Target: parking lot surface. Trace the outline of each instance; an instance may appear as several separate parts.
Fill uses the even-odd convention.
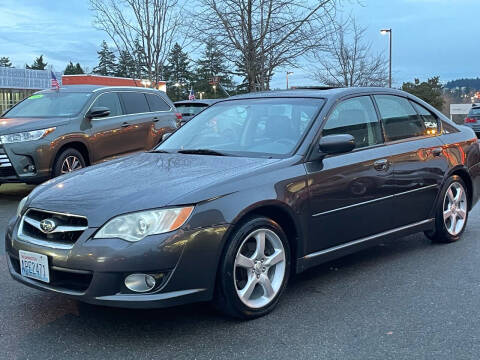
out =
[[[207,304],[197,304],[161,310],[131,310],[100,307],[78,303],[60,296],[31,289],[13,281],[7,272],[3,236],[8,218],[14,215],[18,201],[32,189],[22,185],[2,185],[0,189],[0,231],[2,238],[0,249],[0,358],[9,359],[214,359],[477,359],[480,352],[480,270],[480,205],[471,212],[467,230],[460,242],[447,245],[434,245],[422,234],[402,238],[329,263],[303,273],[292,280],[277,309],[270,315],[253,321],[245,322],[229,319],[217,313]]]

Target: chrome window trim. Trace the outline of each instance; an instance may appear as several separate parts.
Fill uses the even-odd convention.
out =
[[[423,187],[411,190],[406,191],[399,193],[386,196],[354,204],[322,212],[314,214],[311,216],[316,217],[328,214],[347,209],[372,203],[389,199],[411,193],[424,190],[435,187],[439,187],[438,186],[437,184],[431,184],[433,185],[428,185]]]
[[[85,117],[92,107],[98,98],[104,94],[111,93],[131,92],[138,93],[148,94],[152,94],[161,98],[170,108],[169,110],[159,111],[154,111],[139,113],[126,114],[97,118],[92,118],[92,121],[100,121],[108,119],[117,118],[127,116],[131,116],[151,114],[162,113],[168,113],[173,111],[174,107],[170,106],[162,97],[154,93],[146,91],[136,91],[130,88],[128,88],[123,90],[111,89],[109,91],[105,91],[99,94],[95,97],[90,105],[86,111],[85,110],[84,117]],[[107,88],[101,88],[93,91],[94,92],[103,89]],[[147,103],[148,105],[148,101],[146,98]]]
[[[421,225],[427,224],[434,221],[433,217],[422,221],[407,225],[402,226],[394,229],[389,230],[376,234],[363,238],[359,239],[336,246],[312,253],[305,256],[301,259],[309,259],[313,258],[333,252],[355,245],[370,241],[371,240],[388,235],[393,234],[397,232]]]

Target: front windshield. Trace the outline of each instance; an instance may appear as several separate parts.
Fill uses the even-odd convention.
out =
[[[19,118],[28,117],[68,117],[77,115],[81,110],[91,95],[91,93],[52,92],[35,94],[27,98],[5,113],[3,117]]]
[[[183,126],[161,144],[156,150],[168,151],[209,150],[232,155],[260,156],[271,155],[286,155],[292,153],[302,138],[324,103],[323,99],[287,98],[266,98],[264,99],[251,99],[227,101],[215,104],[205,110]]]

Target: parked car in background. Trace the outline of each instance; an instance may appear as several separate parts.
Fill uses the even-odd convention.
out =
[[[134,87],[108,87],[88,85],[62,86],[59,90],[46,90],[35,93],[4,113],[0,119],[0,184],[9,182],[40,183],[50,178],[119,156],[135,152],[149,150],[157,145],[164,134],[175,130],[177,126],[177,118],[173,104],[163,91]]]
[[[222,99],[202,99],[198,100],[190,100],[178,101],[174,103],[175,106],[178,112],[181,113],[182,117],[180,124],[183,125],[187,122],[194,116],[201,112],[206,108],[221,100]]]
[[[480,105],[473,105],[467,116],[464,121],[464,124],[472,128],[478,137],[480,137]]]
[[[37,188],[19,204],[17,215],[9,223],[5,236],[8,268],[14,279],[31,287],[63,294],[88,303],[133,308],[163,307],[213,299],[226,314],[248,319],[266,314],[275,307],[287,285],[290,275],[379,243],[421,231],[435,242],[458,241],[466,227],[469,212],[478,201],[480,185],[480,146],[474,132],[468,127],[456,125],[438,111],[419,99],[402,91],[382,88],[349,88],[322,91],[300,90],[250,94],[231,98],[211,106],[180,128],[152,151],[88,168],[53,180]]]

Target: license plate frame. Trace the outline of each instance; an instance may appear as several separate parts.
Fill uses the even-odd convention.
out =
[[[48,261],[48,257],[45,255],[27,251],[19,250],[19,258],[21,274],[22,276],[44,282],[45,283],[50,283],[50,278]]]

